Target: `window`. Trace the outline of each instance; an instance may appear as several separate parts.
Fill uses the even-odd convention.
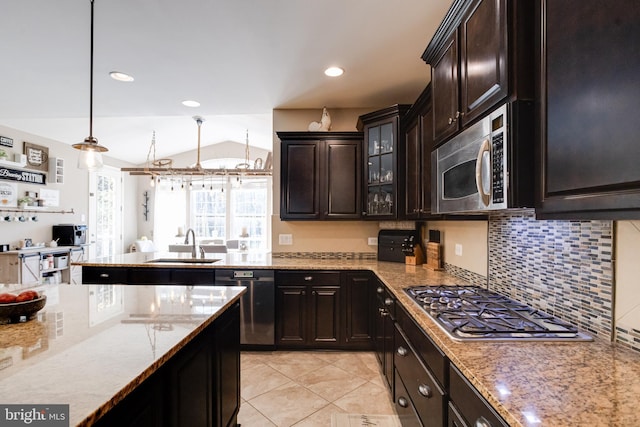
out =
[[[210,240],[222,240],[231,249],[236,248],[257,251],[270,251],[271,185],[273,179],[269,176],[249,176],[240,178],[235,176],[213,176],[215,177],[195,178],[190,182],[162,180],[155,188],[156,205],[154,219],[154,239],[156,246],[166,249],[169,244],[182,243],[184,238],[175,235],[192,227],[199,242]]]
[[[269,190],[271,182],[270,177],[219,177],[216,182],[207,182],[210,186],[194,183],[191,190],[191,223],[197,236],[201,239],[212,239],[237,240],[239,249],[270,251],[270,228],[268,222],[270,218]]]

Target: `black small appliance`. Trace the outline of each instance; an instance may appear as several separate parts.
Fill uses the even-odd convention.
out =
[[[53,240],[57,240],[57,244],[60,246],[74,246],[86,244],[87,225],[63,224],[59,225],[53,225],[52,232],[52,236]]]
[[[405,263],[405,256],[411,253],[407,252],[413,252],[412,249],[418,241],[418,232],[415,230],[380,230],[378,234],[378,254],[377,259],[381,261],[400,262]]]

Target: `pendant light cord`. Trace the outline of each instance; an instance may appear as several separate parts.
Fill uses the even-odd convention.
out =
[[[93,110],[93,71],[94,63],[93,59],[94,53],[94,0],[91,0],[91,15],[90,38],[90,106],[89,129],[89,139],[93,140],[92,126]]]

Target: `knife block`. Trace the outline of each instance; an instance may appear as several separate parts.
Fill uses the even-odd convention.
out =
[[[442,266],[442,249],[440,243],[434,242],[427,242],[427,258],[425,268],[438,271],[443,269]]]
[[[420,245],[416,245],[413,249],[414,251],[413,255],[409,255],[405,256],[405,264],[410,265],[422,265],[424,262],[424,254],[422,249]]]

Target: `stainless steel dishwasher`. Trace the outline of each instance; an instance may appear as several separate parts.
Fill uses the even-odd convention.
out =
[[[274,274],[273,270],[215,269],[215,284],[219,286],[245,286],[248,290],[242,297],[240,302],[241,332],[241,344],[243,348],[262,347],[275,347],[275,293]]]

